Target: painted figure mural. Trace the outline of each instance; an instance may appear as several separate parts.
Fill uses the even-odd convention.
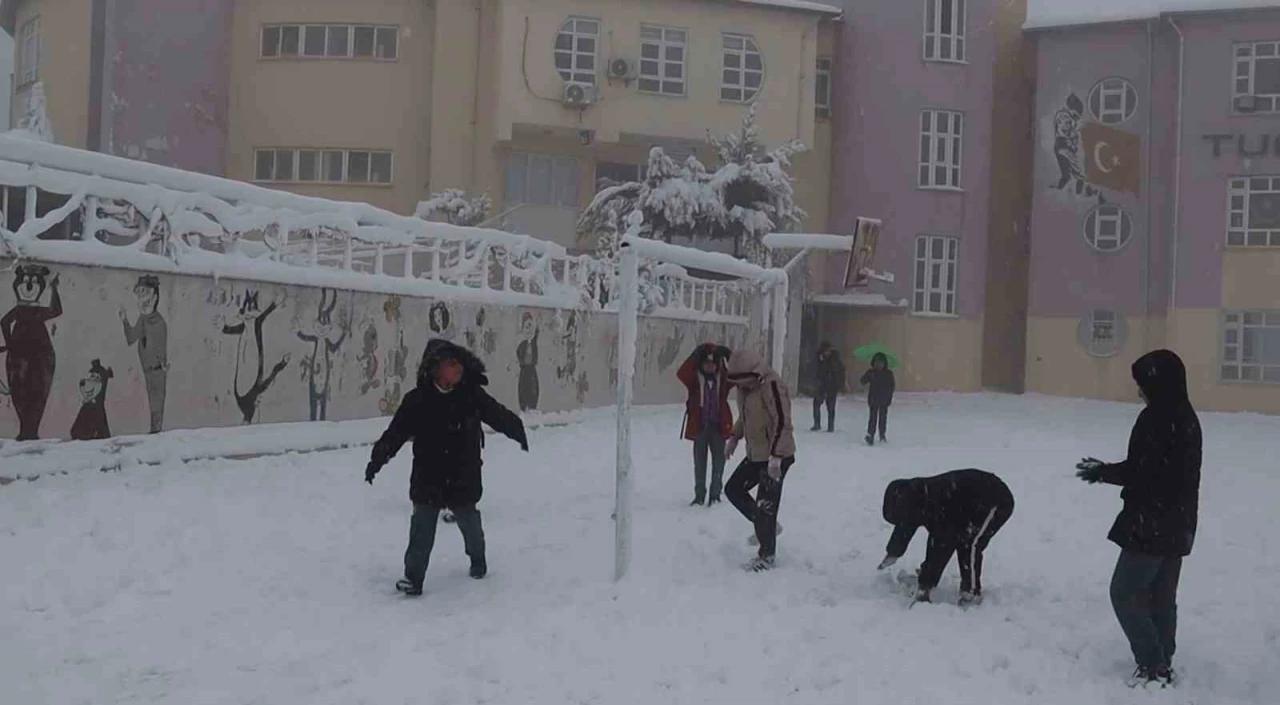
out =
[[[397,345],[387,352],[385,386],[383,399],[379,401],[379,409],[385,415],[390,415],[395,413],[402,398],[401,392],[403,383],[408,374],[407,362],[408,358],[408,349],[404,342],[403,331],[399,331]]]
[[[1071,189],[1078,197],[1097,197],[1100,203],[1103,201],[1101,193],[1094,187],[1088,183],[1081,160],[1081,124],[1085,106],[1078,96],[1073,93],[1068,95],[1064,107],[1056,112],[1053,119],[1054,131],[1053,150],[1059,170],[1059,179],[1053,188],[1060,191]]]
[[[519,406],[521,411],[537,410],[540,390],[537,368],[538,362],[538,342],[539,330],[531,313],[526,312],[522,315],[520,331],[522,339],[517,348],[517,360],[519,367],[518,387],[517,389]]]
[[[79,383],[79,391],[81,402],[81,407],[70,429],[70,437],[75,440],[101,440],[111,437],[105,403],[109,381],[114,375],[113,370],[102,366],[100,360],[94,359],[91,364],[89,372]]]
[[[63,312],[56,274],[50,280],[50,269],[41,265],[19,265],[15,268],[13,287],[16,303],[0,320],[0,353],[6,354],[5,369],[9,394],[19,421],[17,440],[36,440],[51,390],[56,366],[56,355],[47,323],[61,316]],[[49,306],[40,304],[47,289],[50,293]]]
[[[123,324],[126,343],[130,346],[136,346],[147,393],[150,415],[150,433],[159,433],[163,428],[163,422],[167,383],[168,361],[167,343],[168,339],[166,321],[158,311],[159,301],[159,279],[152,274],[139,277],[134,289],[139,308],[139,314],[135,323],[131,324],[126,310],[122,306],[118,313]]]
[[[557,367],[557,376],[562,380],[572,380],[576,377],[577,365],[578,329],[577,311],[569,311],[561,338],[565,352],[565,361],[563,365]]]
[[[234,371],[233,391],[245,424],[252,424],[257,414],[261,395],[270,388],[278,376],[290,362],[292,355],[286,354],[266,374],[263,344],[263,327],[267,319],[283,302],[283,291],[266,309],[259,309],[259,291],[245,291],[242,297],[238,312],[229,319],[220,315],[217,322],[223,334],[237,336],[237,347]],[[246,366],[255,368],[255,374],[247,389],[241,392],[242,372]],[[251,339],[246,335],[251,325],[252,331]]]
[[[337,303],[337,292],[327,289],[321,289],[316,320],[309,330],[295,333],[301,340],[312,344],[312,352],[302,359],[303,376],[308,385],[311,422],[327,420],[327,403],[330,395],[333,366],[333,356],[340,349],[348,334],[348,322],[344,320],[335,325],[333,318],[333,312]]]
[[[431,331],[435,337],[447,339],[451,339],[453,334],[451,326],[452,318],[451,314],[444,302],[436,302],[429,308],[428,323]]]
[[[362,348],[356,359],[359,364],[361,377],[360,394],[364,395],[381,387],[381,381],[378,377],[379,366],[378,353],[378,337],[376,325],[371,322],[365,325]]]

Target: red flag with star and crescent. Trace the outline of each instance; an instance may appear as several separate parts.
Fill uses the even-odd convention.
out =
[[[1082,157],[1087,181],[1092,185],[1117,191],[1139,195],[1141,188],[1141,136],[1098,123],[1089,122],[1081,127]]]

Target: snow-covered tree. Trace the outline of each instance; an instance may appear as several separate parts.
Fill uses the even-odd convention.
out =
[[[492,202],[487,193],[470,199],[462,189],[448,189],[432,194],[427,200],[419,202],[415,210],[415,217],[430,221],[438,215],[444,217],[449,224],[461,226],[478,226],[486,221],[492,208]]]
[[[23,117],[20,119],[18,129],[29,137],[45,142],[54,142],[54,136],[52,126],[47,114],[46,103],[46,98],[42,82],[36,82],[31,87],[28,93]]]
[[[717,153],[721,163],[711,178],[710,184],[724,212],[712,236],[733,238],[739,256],[754,263],[763,264],[767,253],[762,242],[764,236],[772,232],[787,232],[798,226],[807,215],[794,201],[793,179],[788,172],[791,166],[791,157],[807,150],[797,139],[767,151],[761,142],[756,124],[756,105],[753,104],[744,118],[741,129],[737,132],[722,136],[708,135],[708,141]]]

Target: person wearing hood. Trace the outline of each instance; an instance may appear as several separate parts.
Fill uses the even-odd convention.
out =
[[[795,461],[796,444],[794,438],[790,392],[776,373],[751,349],[739,349],[732,352],[727,364],[727,379],[738,388],[740,412],[726,448],[727,457],[733,456],[739,443],[745,439],[747,455],[726,484],[725,494],[734,507],[755,526],[752,544],[759,546],[757,557],[746,567],[757,572],[774,567],[778,534],[783,530],[777,520],[784,479]],[[756,488],[755,499],[749,493]]]
[[[470,577],[481,580],[487,573],[484,533],[477,505],[482,495],[481,469],[484,438],[482,423],[518,443],[523,451],[529,451],[526,432],[521,418],[488,395],[486,367],[473,353],[459,345],[436,338],[427,343],[418,372],[417,386],[405,396],[384,434],[374,445],[364,478],[371,485],[376,475],[410,439],[413,443],[413,461],[409,495],[413,505],[409,542],[404,559],[404,578],[397,582],[397,589],[408,596],[420,595],[435,539],[438,520],[441,510],[450,509],[464,538],[465,550],[471,561]]]
[[[687,390],[684,438],[693,442],[694,459],[695,493],[691,506],[714,505],[720,501],[723,481],[726,440],[732,435],[733,419],[728,399],[731,386],[725,377],[724,365],[730,354],[729,348],[711,343],[704,343],[696,348],[677,371],[677,377]],[[711,457],[711,476],[708,496],[707,473],[707,454]]]
[[[918,572],[916,602],[928,602],[953,554],[957,556],[961,578],[959,605],[963,607],[981,602],[983,554],[992,538],[1010,518],[1014,509],[1014,498],[1009,488],[997,475],[977,469],[961,469],[930,477],[894,480],[886,487],[882,517],[895,527],[887,545],[885,558],[878,566],[879,571],[888,568],[904,555],[917,530],[922,526],[929,532],[926,557]]]
[[[872,358],[871,367],[861,376],[860,383],[865,387],[869,387],[868,394],[869,416],[865,440],[868,445],[874,445],[877,429],[881,443],[885,441],[888,409],[892,402],[896,386],[895,376],[889,368],[887,356],[883,353],[878,351]]]
[[[1087,482],[1121,486],[1123,506],[1107,537],[1121,549],[1110,585],[1110,598],[1118,621],[1129,642],[1137,665],[1132,684],[1156,683],[1170,686],[1175,678],[1171,663],[1176,647],[1176,598],[1183,558],[1191,553],[1197,528],[1202,452],[1202,430],[1187,391],[1185,365],[1174,352],[1158,349],[1139,358],[1130,369],[1145,405],[1136,420],[1129,437],[1127,458],[1115,464],[1085,457],[1077,466],[1079,477]]]
[[[813,402],[813,413],[814,423],[811,431],[821,431],[821,408],[825,404],[827,412],[827,432],[834,432],[835,405],[839,394],[844,391],[846,383],[846,370],[838,351],[828,342],[823,341],[820,346],[817,356],[817,388]]]

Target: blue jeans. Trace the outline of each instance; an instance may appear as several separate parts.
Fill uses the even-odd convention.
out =
[[[711,471],[710,496],[713,501],[719,499],[722,490],[725,461],[725,450],[726,440],[721,432],[718,423],[704,428],[694,442],[695,500],[700,501],[706,500],[707,484],[707,457],[709,452],[711,459]]]
[[[409,542],[405,555],[405,577],[414,584],[421,585],[424,580],[433,548],[441,508],[422,504],[415,504],[411,520]],[[466,554],[474,561],[485,559],[485,542],[480,513],[475,505],[451,507],[457,525],[463,535]]]
[[[1110,586],[1110,598],[1119,623],[1129,642],[1137,665],[1150,668],[1169,667],[1176,649],[1177,595],[1182,557],[1149,555],[1123,550],[1118,559]]]

